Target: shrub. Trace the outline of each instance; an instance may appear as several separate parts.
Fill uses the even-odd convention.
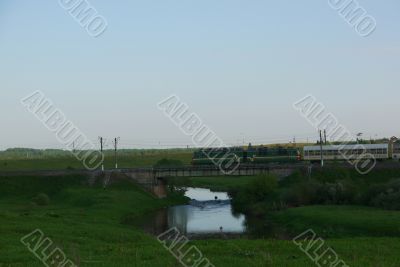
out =
[[[48,195],[43,193],[41,193],[39,194],[32,199],[33,202],[40,206],[45,206],[49,204],[50,203],[50,199]]]
[[[374,190],[375,195],[370,201],[371,205],[385,209],[396,210],[400,210],[400,179],[396,179],[388,183],[384,186],[379,187]],[[380,193],[379,189],[381,189]]]
[[[276,189],[278,184],[277,181],[276,177],[268,175],[259,175],[253,180],[252,180],[249,184],[245,189],[247,195],[256,202],[263,201],[267,199],[271,199],[273,196],[273,194]]]
[[[375,197],[372,201],[373,206],[385,209],[392,210],[400,210],[400,191],[394,192],[396,191],[387,191],[389,192],[382,193]]]
[[[306,173],[296,172],[287,178],[279,182],[279,187],[277,187],[276,179],[270,176],[262,176],[258,177],[246,187],[232,192],[232,203],[235,211],[259,215],[267,211],[284,209],[286,207],[310,205],[358,205],[373,206],[385,209],[396,210],[400,210],[400,179],[396,179],[389,181],[388,175],[392,175],[396,174],[395,172],[381,173],[377,171],[373,176],[361,177],[349,170],[335,167],[328,169],[316,170],[310,178]],[[382,179],[378,179],[380,174],[382,174]]]
[[[232,203],[235,211],[247,213],[251,213],[257,215],[264,213],[266,209],[265,204],[269,203],[275,200],[277,196],[276,190],[278,185],[276,177],[268,175],[259,175],[246,186],[234,192],[229,193],[233,196]]]
[[[347,204],[354,203],[356,197],[358,193],[357,188],[351,180],[345,180],[333,182],[325,182],[325,183],[315,180],[310,180],[294,184],[290,187],[282,191],[281,200],[291,206],[313,205],[316,204]]]
[[[290,206],[299,206],[304,205],[315,204],[320,203],[325,201],[325,199],[321,199],[321,195],[326,193],[320,193],[323,191],[322,184],[316,181],[305,181],[293,185],[287,189],[282,192],[281,197],[281,201],[282,201]]]

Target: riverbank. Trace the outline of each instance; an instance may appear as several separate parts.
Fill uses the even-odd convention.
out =
[[[61,177],[4,177],[0,177],[0,249],[0,266],[44,266],[20,241],[20,238],[38,228],[59,246],[69,258],[80,266],[121,266],[176,267],[180,264],[155,238],[132,225],[132,220],[157,209],[182,203],[182,198],[172,197],[161,200],[153,197],[135,185],[123,180],[115,181],[104,190],[102,184],[96,183],[92,186],[88,186],[86,177],[69,176]],[[289,240],[263,239],[214,239],[190,241],[216,266],[240,267],[245,266],[293,266],[308,267],[314,264],[300,249]],[[372,267],[381,266],[400,266],[397,252],[400,248],[400,238],[375,235],[373,236],[363,233],[365,237],[352,237],[348,234],[327,239],[327,244],[333,247],[338,254],[350,266]],[[356,207],[345,214],[341,213],[341,207],[335,207],[323,213],[324,207],[306,207],[297,209],[289,209],[277,214],[277,220],[292,222],[297,218],[301,218],[302,224],[297,221],[295,225],[312,226],[317,234],[323,235],[322,230],[328,213],[333,218],[342,218],[354,213],[353,220],[345,224],[354,227],[362,227],[367,224],[368,220],[377,214],[373,209],[359,213],[355,212]],[[390,228],[394,231],[397,220],[396,215]],[[295,231],[301,231],[303,227],[294,227]],[[44,193],[48,198],[40,197]],[[345,226],[338,225],[339,229]]]
[[[77,176],[51,177],[19,177],[0,177],[0,249],[0,266],[44,266],[20,241],[23,236],[35,230],[39,229],[62,249],[68,257],[80,266],[174,266],[175,260],[154,238],[131,226],[129,221],[148,212],[168,206],[184,203],[184,199],[177,197],[171,197],[161,200],[155,198],[130,182],[123,180],[117,181],[104,189],[102,185],[96,183],[92,186],[87,185],[87,177]]]
[[[291,267],[311,267],[317,265],[310,260],[307,255],[300,250],[292,241],[278,240],[269,239],[265,240],[206,240],[194,242],[205,256],[206,255],[215,266],[227,266],[231,267],[252,266]],[[400,260],[398,256],[398,252],[400,248],[400,238],[377,238],[366,237],[362,238],[326,239],[326,244],[334,249],[340,259],[343,259],[348,266],[357,267],[395,267],[400,266]]]
[[[396,257],[400,244],[400,210],[385,210],[379,207],[382,202],[386,208],[397,207],[391,204],[397,190],[397,180],[400,176],[399,170],[376,170],[365,176],[360,175],[353,171],[338,168],[321,172],[313,173],[312,178],[324,185],[329,186],[327,192],[314,190],[316,183],[311,182],[304,174],[297,173],[275,185],[270,180],[260,181],[237,177],[242,182],[232,189],[237,192],[245,190],[249,193],[242,201],[249,204],[248,200],[252,200],[255,205],[247,206],[243,211],[251,209],[251,214],[261,216],[256,224],[247,222],[253,235],[259,237],[266,236],[266,240],[243,239],[227,240],[208,240],[196,241],[200,248],[204,249],[214,264],[223,264],[227,266],[243,266],[247,264],[251,266],[313,266],[312,262],[290,239],[310,229],[325,240],[327,245],[331,246],[338,255],[350,266],[400,266],[400,258]],[[224,181],[215,178],[201,179],[195,184],[206,188],[232,190],[230,186],[235,183],[227,177]],[[294,207],[283,204],[270,206],[270,201],[290,199],[294,204],[308,203],[308,206]],[[325,205],[312,205],[314,195],[319,197]],[[355,203],[369,204],[371,207],[365,206],[348,205],[353,198]],[[225,261],[221,261],[220,254],[227,256]],[[271,235],[277,238],[286,240],[270,239]],[[326,205],[330,202],[341,205]],[[264,198],[269,195],[272,199]],[[377,203],[377,199],[383,200]],[[247,216],[247,220],[252,217]],[[258,201],[257,196],[261,197]]]
[[[328,206],[312,206],[292,208],[281,211],[268,213],[268,218],[280,227],[289,230],[291,235],[294,236],[311,228],[325,238],[340,238],[363,237],[396,237],[400,238],[400,211],[393,211],[361,206]]]

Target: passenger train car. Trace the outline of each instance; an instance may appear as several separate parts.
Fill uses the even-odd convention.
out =
[[[400,160],[400,143],[395,143],[394,145],[393,143],[392,157],[393,159]]]
[[[376,159],[389,159],[389,144],[353,144],[349,145],[323,145],[322,148],[323,160],[337,160],[356,159],[362,155],[367,154],[372,155]],[[303,159],[307,161],[316,161],[321,159],[321,148],[318,144],[318,146],[305,146],[304,148]]]

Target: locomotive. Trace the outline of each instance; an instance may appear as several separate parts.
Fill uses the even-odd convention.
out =
[[[207,148],[198,150],[193,153],[192,164],[195,165],[209,165],[214,163],[212,162],[218,162],[232,160],[242,163],[252,163],[256,164],[269,163],[292,162],[301,160],[301,154],[299,149],[295,148],[286,148],[281,146],[275,147],[266,147],[262,146],[258,147],[254,147],[250,146],[246,148],[241,147],[223,148]]]

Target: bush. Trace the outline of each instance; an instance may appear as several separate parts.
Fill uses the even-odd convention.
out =
[[[232,203],[236,211],[247,213],[251,213],[257,215],[259,215],[265,211],[265,208],[261,207],[266,203],[269,203],[275,200],[277,196],[276,190],[278,185],[276,177],[268,175],[259,175],[246,186],[239,190],[235,192],[231,192],[232,197],[233,195]]]
[[[245,189],[246,194],[255,202],[263,201],[269,198],[273,197],[273,194],[277,187],[277,181],[276,177],[268,175],[260,175],[255,178],[255,179],[251,181],[247,187]]]
[[[50,199],[48,195],[43,193],[41,193],[39,194],[32,199],[33,202],[40,206],[45,206],[49,204],[50,203]]]
[[[320,199],[320,193],[322,190],[322,185],[315,181],[306,181],[299,183],[293,185],[288,189],[283,192],[281,196],[281,200],[286,203],[290,206],[299,206],[312,204],[324,201]]]
[[[262,176],[258,177],[247,186],[241,189],[231,192],[233,208],[238,212],[253,214],[258,216],[268,211],[284,209],[287,207],[293,207],[309,205],[357,205],[374,206],[380,208],[394,210],[400,210],[400,178],[389,181],[389,176],[398,174],[386,171],[382,172],[377,171],[373,175],[361,177],[360,175],[354,174],[355,171],[337,168],[329,168],[315,171],[310,178],[307,173],[297,172],[279,182],[279,188],[277,185],[276,179],[270,176]]]
[[[384,186],[379,187],[375,188],[374,193],[376,193],[375,196],[371,199],[370,204],[376,207],[379,207],[384,209],[395,210],[400,210],[400,179],[396,179],[388,183]],[[381,189],[380,193],[379,189]]]
[[[355,202],[356,197],[358,194],[357,188],[351,180],[344,180],[332,182],[321,182],[317,180],[310,180],[294,184],[290,187],[282,191],[281,198],[282,201],[290,206],[301,206],[305,205],[328,204],[351,204]]]
[[[373,206],[385,209],[392,210],[400,210],[400,191],[394,192],[395,191],[390,191],[388,192],[379,194],[379,195],[372,200],[372,202]]]

